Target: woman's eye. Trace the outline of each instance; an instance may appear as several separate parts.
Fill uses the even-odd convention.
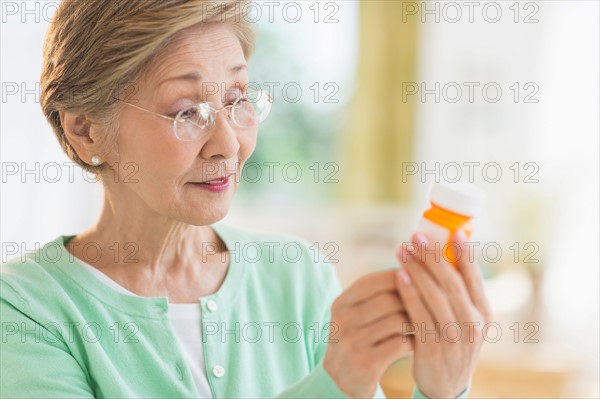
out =
[[[183,117],[184,117],[184,114],[189,110],[186,108],[180,108],[176,110],[171,112],[165,112],[164,114],[174,119],[175,118],[178,116]]]
[[[225,103],[227,103],[223,105],[232,105],[242,97],[243,97],[243,94],[239,92],[230,92],[229,94],[225,96]]]
[[[174,119],[183,120],[188,120],[193,119],[197,114],[197,110],[193,107],[189,107],[191,108],[186,108],[174,113],[168,114],[167,115],[172,118]]]
[[[244,97],[243,97],[238,100],[240,101],[237,101],[237,108],[242,107],[246,107],[248,103],[248,99]]]

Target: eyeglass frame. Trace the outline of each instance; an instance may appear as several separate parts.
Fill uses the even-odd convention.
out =
[[[211,122],[207,122],[203,127],[193,122],[187,121],[201,129],[204,129],[213,125],[216,123],[216,114],[227,108],[232,108],[236,106],[242,99],[247,98],[246,93],[243,95],[236,99],[233,104],[226,105],[218,109],[216,109],[210,101],[198,103],[180,110],[175,117],[173,117],[156,112],[136,105],[122,100],[118,99],[119,102],[126,104],[138,109],[155,115],[156,116],[169,120],[173,122],[173,133],[178,140],[186,142],[195,140],[182,140],[176,133],[177,116],[182,112],[194,107],[198,107],[204,105],[208,105],[212,115]],[[237,127],[246,128],[251,126],[240,126],[232,116],[232,111],[227,112],[227,116]],[[269,93],[263,90],[256,90],[259,92],[267,96],[267,101],[272,104],[273,100]],[[258,126],[262,121],[255,125]]]

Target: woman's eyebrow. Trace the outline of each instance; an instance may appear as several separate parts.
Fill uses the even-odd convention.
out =
[[[243,63],[245,64],[239,64],[231,68],[230,69],[230,73],[233,74],[233,73],[237,73],[248,68],[247,64]]]
[[[175,80],[184,80],[194,82],[201,81],[202,79],[201,74],[197,72],[190,72],[188,73],[168,78],[164,80],[159,83],[159,88],[163,84]],[[234,66],[229,69],[230,74],[236,74],[243,70],[248,68],[246,64],[239,64]]]

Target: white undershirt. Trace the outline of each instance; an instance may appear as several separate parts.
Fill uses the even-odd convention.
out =
[[[200,302],[192,304],[168,304],[168,317],[172,324],[178,340],[182,353],[185,358],[199,393],[199,398],[212,398],[212,394],[207,380],[204,359],[202,344],[201,317],[200,313],[201,309]],[[138,296],[124,288],[98,269],[79,259],[75,259],[86,268],[101,281],[117,291],[127,295]]]

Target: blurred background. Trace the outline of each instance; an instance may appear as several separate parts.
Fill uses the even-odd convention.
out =
[[[408,240],[428,204],[428,192],[434,181],[471,181],[486,193],[486,207],[474,223],[475,253],[483,271],[496,322],[489,328],[470,396],[496,398],[599,397],[599,295],[599,4],[595,1],[407,2],[403,1],[347,1],[255,2],[244,14],[256,24],[259,31],[258,47],[251,61],[251,81],[268,89],[276,100],[272,114],[261,129],[257,149],[245,167],[240,191],[225,222],[262,231],[277,231],[295,234],[313,242],[336,267],[344,288],[365,274],[397,266],[393,251],[400,242]],[[61,234],[76,234],[95,222],[101,208],[102,187],[68,161],[43,117],[38,99],[43,37],[58,2],[2,2],[1,53],[2,261],[31,250]],[[411,397],[410,357],[394,363],[381,382],[388,397]]]

